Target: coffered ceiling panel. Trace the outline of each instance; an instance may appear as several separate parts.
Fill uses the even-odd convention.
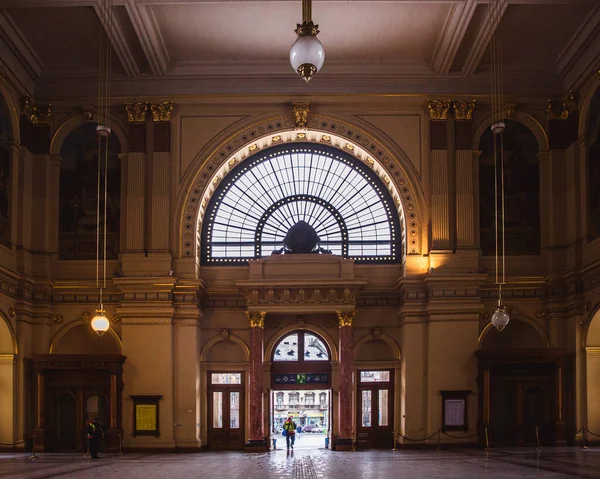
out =
[[[102,27],[92,7],[64,7],[60,8],[16,8],[10,9],[9,14],[29,44],[40,59],[43,65],[42,77],[60,72],[68,74],[70,77],[85,76],[98,70],[99,58],[99,43]],[[113,51],[113,67],[117,74],[122,73],[123,69]]]
[[[301,20],[300,2],[285,1],[257,3],[218,3],[155,5],[151,8],[160,30],[171,61],[175,64],[184,64],[226,62],[280,62],[286,70],[289,49],[296,38],[294,31],[297,22]],[[326,49],[326,66],[354,63],[370,64],[387,63],[429,68],[435,47],[451,7],[448,3],[417,4],[413,3],[350,2],[315,2],[313,6],[313,18],[321,30],[319,37]]]
[[[502,40],[504,68],[509,69],[537,70],[551,68],[555,71],[558,56],[578,30],[584,20],[593,9],[593,5],[574,5],[509,5],[500,25]],[[484,58],[489,59],[489,52]]]

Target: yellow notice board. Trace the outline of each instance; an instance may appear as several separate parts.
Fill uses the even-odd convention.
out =
[[[136,431],[156,431],[157,427],[157,405],[153,404],[136,404]]]

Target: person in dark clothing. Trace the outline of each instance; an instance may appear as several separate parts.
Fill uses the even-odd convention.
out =
[[[92,459],[98,459],[98,450],[100,445],[100,441],[104,439],[104,429],[98,418],[94,418],[92,421],[88,421],[86,428],[86,435],[88,446],[89,453]]]

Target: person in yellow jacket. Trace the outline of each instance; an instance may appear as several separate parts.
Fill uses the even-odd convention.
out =
[[[293,449],[295,441],[296,424],[293,420],[293,416],[289,416],[288,420],[283,424],[283,429],[286,433],[286,443],[287,449]]]

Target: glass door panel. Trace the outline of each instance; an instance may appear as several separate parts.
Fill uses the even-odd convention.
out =
[[[240,428],[240,392],[236,391],[232,391],[230,394],[230,400],[229,402],[230,406],[229,415],[230,423],[229,428],[236,429]]]
[[[389,414],[388,393],[388,389],[382,389],[378,391],[378,426],[388,426],[389,424],[388,416]]]
[[[362,390],[362,419],[361,421],[362,427],[371,427],[371,420],[372,398],[372,394],[371,390]]]
[[[212,404],[213,406],[213,413],[212,428],[223,428],[223,391],[213,391],[213,400]]]

